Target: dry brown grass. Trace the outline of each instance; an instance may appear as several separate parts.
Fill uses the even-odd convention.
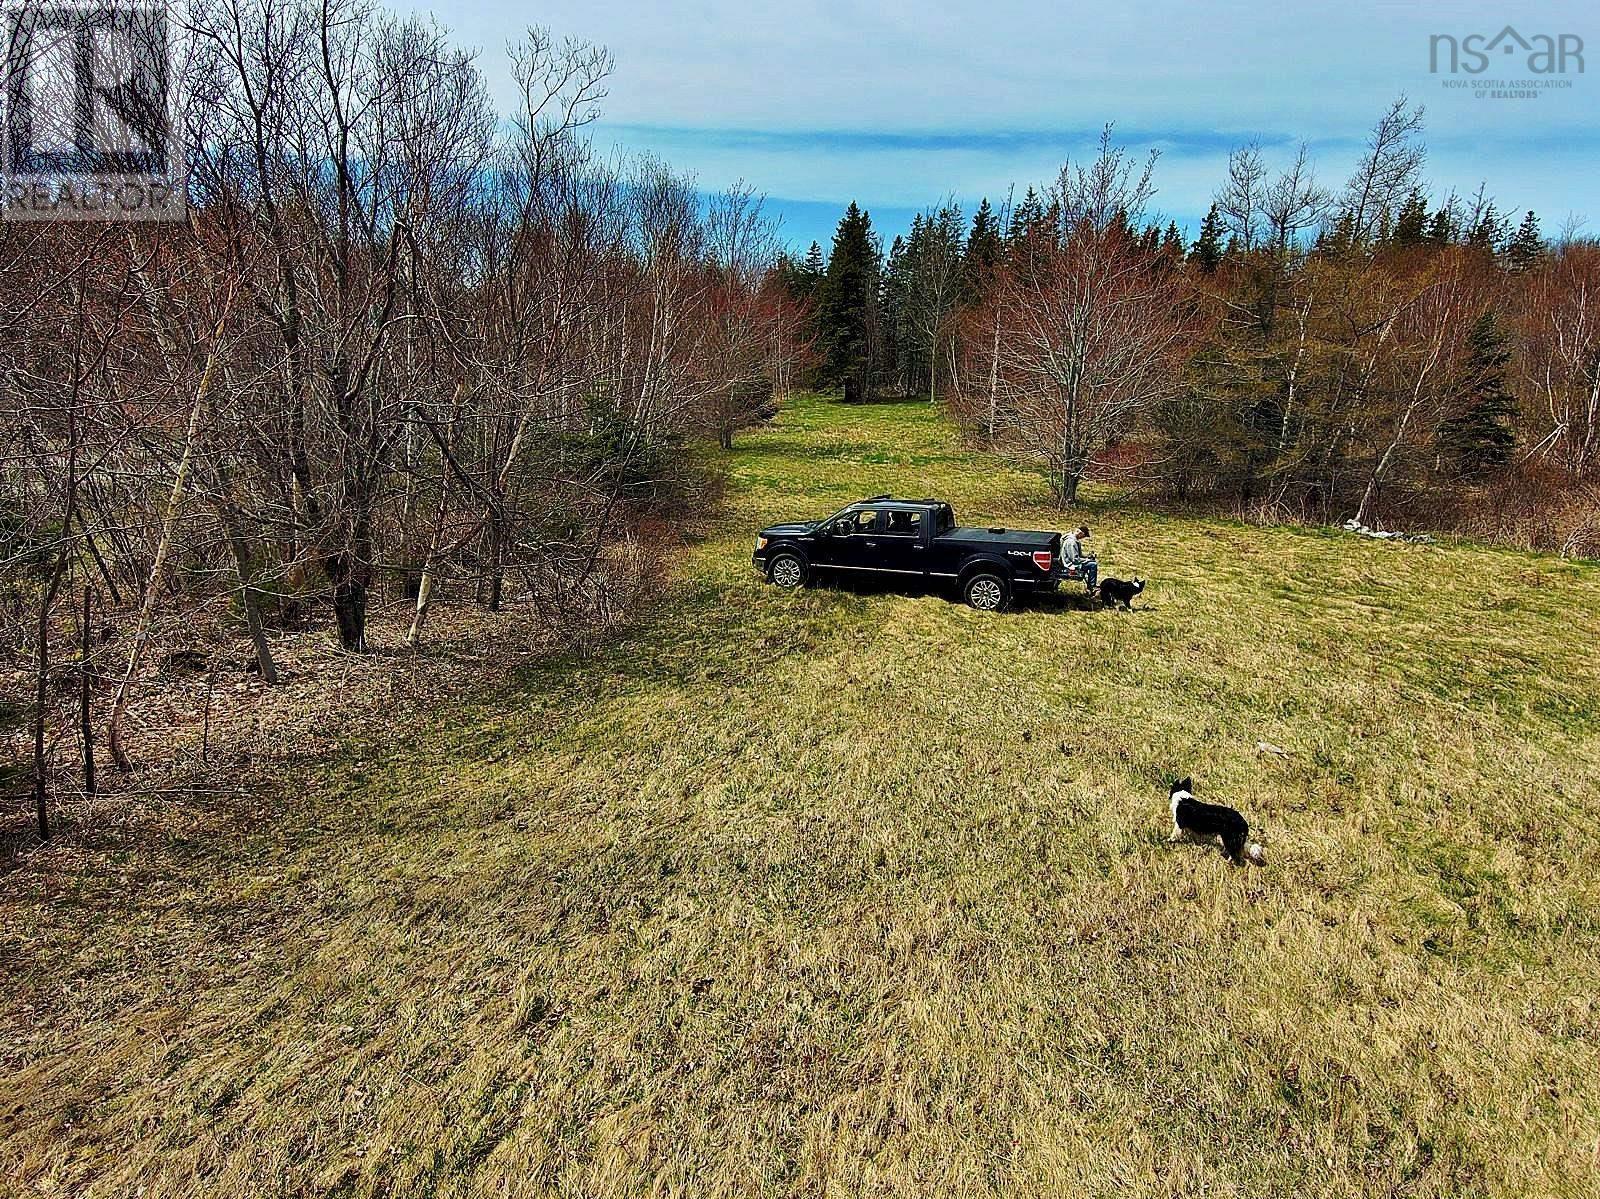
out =
[[[1169,518],[1107,507],[1092,516],[1107,571],[1154,576],[1143,613],[1039,608],[988,618],[933,597],[767,590],[748,570],[750,531],[768,518],[814,514],[871,491],[948,495],[971,518],[1048,522],[1038,482],[966,451],[926,407],[845,409],[803,399],[729,457],[730,507],[720,534],[694,551],[670,602],[648,623],[592,656],[545,661],[502,692],[437,713],[402,739],[354,742],[190,831],[130,846],[115,862],[54,850],[0,881],[0,958],[10,983],[0,1063],[0,1189],[52,1195],[1587,1195],[1600,1153],[1600,765],[1600,571],[1493,548],[1381,545],[1321,532]],[[1267,840],[1269,868],[1233,871],[1211,852],[1165,845],[1165,780],[1177,771],[1245,810]]]

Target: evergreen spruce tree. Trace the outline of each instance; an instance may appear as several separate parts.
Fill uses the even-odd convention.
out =
[[[975,301],[982,293],[984,283],[991,275],[1001,259],[1004,248],[998,223],[989,202],[985,197],[976,211],[971,229],[967,236],[963,259],[963,299],[968,303]]]
[[[799,269],[801,279],[806,286],[807,296],[814,296],[826,272],[826,262],[820,245],[814,240],[811,244],[807,254]]]
[[[869,396],[873,376],[880,261],[879,243],[873,233],[869,215],[852,202],[841,220],[835,234],[825,276],[818,290],[819,337],[823,356],[821,379],[826,383],[844,386],[862,400]]]
[[[1507,466],[1514,443],[1513,423],[1516,415],[1516,402],[1506,385],[1506,367],[1512,357],[1491,310],[1486,310],[1468,332],[1466,360],[1453,392],[1453,410],[1440,427],[1440,448],[1464,478],[1476,479]]]
[[[1426,201],[1420,189],[1414,189],[1408,196],[1401,208],[1394,229],[1394,241],[1398,246],[1414,246],[1423,243],[1427,236],[1428,213]]]
[[[1013,211],[1007,239],[1013,244],[1025,238],[1036,231],[1043,218],[1043,207],[1034,188],[1030,186],[1023,199]]]
[[[935,397],[940,355],[940,336],[951,332],[947,323],[962,301],[965,288],[964,259],[965,224],[959,208],[951,203],[915,216],[903,252],[904,287],[903,296],[904,327],[899,352],[904,379],[913,385],[905,388],[907,395],[916,390],[924,390],[931,400]]]
[[[1164,234],[1161,247],[1162,253],[1174,263],[1180,262],[1184,257],[1186,248],[1183,236],[1175,221],[1169,223]]]
[[[907,349],[915,344],[909,333],[907,313],[907,297],[909,286],[906,240],[896,235],[884,265],[879,289],[880,371],[893,381],[900,392],[910,392]],[[913,228],[920,237],[920,216],[913,223]]]
[[[1426,235],[1427,241],[1436,246],[1444,246],[1453,242],[1455,237],[1455,227],[1448,207],[1441,207],[1433,216],[1429,222]]]
[[[820,324],[816,301],[824,275],[825,264],[820,246],[814,240],[805,258],[798,261],[787,251],[779,252],[772,270],[772,276],[788,296],[806,306],[801,321],[801,331],[808,340],[817,339]]]
[[[1472,229],[1468,233],[1466,241],[1469,246],[1491,253],[1497,249],[1504,238],[1504,223],[1492,202],[1484,207]]]
[[[1216,204],[1212,204],[1202,223],[1199,236],[1190,251],[1190,260],[1202,274],[1214,274],[1222,260],[1222,236],[1223,224]]]
[[[779,251],[772,269],[772,274],[791,296],[799,297],[804,295],[799,266],[787,251]]]
[[[1384,208],[1379,214],[1376,233],[1376,243],[1381,245],[1394,241],[1394,216],[1388,208]]]
[[[1033,235],[1046,237],[1053,241],[1059,239],[1063,226],[1063,215],[1061,202],[1058,197],[1052,199],[1050,203],[1043,211],[1033,228]]]
[[[1348,254],[1355,245],[1356,225],[1354,214],[1347,209],[1340,212],[1330,229],[1325,229],[1318,239],[1318,248],[1324,255],[1334,258],[1341,258]]]
[[[1506,263],[1511,270],[1519,272],[1527,271],[1537,264],[1545,249],[1538,219],[1533,211],[1529,209],[1520,225],[1507,244],[1505,250]]]

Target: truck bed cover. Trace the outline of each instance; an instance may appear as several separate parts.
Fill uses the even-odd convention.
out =
[[[993,531],[987,528],[958,527],[936,536],[938,541],[968,542],[987,544],[999,543],[1031,548],[1055,548],[1060,541],[1060,534],[1055,532],[1020,530],[1005,530]]]

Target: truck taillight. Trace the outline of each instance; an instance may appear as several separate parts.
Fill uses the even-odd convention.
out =
[[[1048,550],[1034,551],[1032,555],[1033,560],[1038,568],[1047,572],[1052,568],[1052,553]]]

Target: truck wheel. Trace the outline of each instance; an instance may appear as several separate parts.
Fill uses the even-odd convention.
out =
[[[784,589],[795,589],[804,583],[807,574],[805,562],[794,554],[780,553],[773,558],[769,565],[769,578],[772,583]]]
[[[1009,588],[1005,580],[999,575],[985,571],[972,575],[965,583],[963,589],[964,599],[969,606],[980,611],[994,612],[1004,610],[1009,600]]]

